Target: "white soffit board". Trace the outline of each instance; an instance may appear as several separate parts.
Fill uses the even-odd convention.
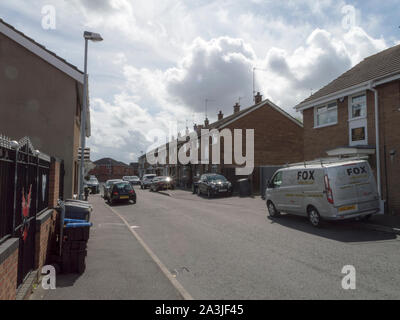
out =
[[[33,53],[41,58],[50,64],[68,75],[82,84],[83,84],[84,75],[81,73],[50,53],[14,30],[10,28],[6,25],[0,22],[0,32]]]

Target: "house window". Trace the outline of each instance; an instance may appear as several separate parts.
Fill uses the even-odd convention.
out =
[[[319,107],[318,107],[314,110],[316,110],[315,119],[316,127],[326,126],[329,125],[336,124],[338,119],[337,112],[337,106],[336,102]]]
[[[351,98],[351,108],[350,119],[353,119],[366,117],[366,95],[364,94],[362,95],[356,96]]]
[[[365,127],[358,127],[360,128],[355,128],[351,129],[351,138],[352,142],[356,142],[365,141],[366,139],[366,134]]]

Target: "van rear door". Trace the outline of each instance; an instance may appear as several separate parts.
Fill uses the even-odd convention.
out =
[[[332,185],[334,202],[335,207],[344,207],[349,204],[349,206],[346,211],[363,210],[357,204],[365,202],[373,201],[377,199],[377,193],[375,180],[370,167],[367,161],[353,163],[336,166],[328,169],[328,175],[333,181]],[[356,204],[356,208],[351,207]]]

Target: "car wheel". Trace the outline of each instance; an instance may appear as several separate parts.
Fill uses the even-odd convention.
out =
[[[312,225],[312,226],[317,227],[321,226],[321,219],[320,215],[317,210],[313,207],[310,207],[308,211],[308,216],[309,220]]]
[[[269,201],[267,204],[268,212],[270,217],[276,217],[280,215],[280,213],[276,208],[274,204],[273,205],[272,201]]]

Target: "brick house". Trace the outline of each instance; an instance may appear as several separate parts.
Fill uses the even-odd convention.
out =
[[[400,162],[399,158],[400,138],[400,46],[395,46],[367,58],[300,103],[295,108],[303,114],[304,132],[304,153],[305,161],[323,157],[332,156],[346,157],[351,156],[362,156],[368,158],[377,178],[378,187],[382,200],[382,206],[386,202],[386,212],[392,214],[400,214],[400,189],[397,182],[400,177]]]
[[[133,166],[130,166],[122,162],[115,160],[111,158],[103,158],[93,162],[97,166],[88,173],[91,175],[95,175],[100,182],[104,182],[110,179],[120,179],[124,176],[132,176],[137,174],[137,172]]]
[[[239,165],[235,163],[234,150],[232,150],[232,164],[224,164],[224,139],[221,139],[219,154],[220,164],[212,164],[212,147],[214,142],[211,136],[208,140],[208,146],[204,148],[208,151],[207,159],[201,159],[201,129],[217,130],[219,132],[224,129],[228,129],[231,132],[236,129],[241,129],[243,134],[242,143],[242,151],[246,150],[245,135],[245,129],[254,129],[254,171],[248,176],[252,181],[254,192],[260,192],[260,169],[263,167],[277,167],[289,163],[303,161],[303,128],[302,123],[291,116],[268,99],[262,101],[262,97],[259,92],[255,98],[255,105],[240,110],[240,106],[237,102],[233,108],[233,113],[225,118],[221,111],[218,113],[218,120],[212,123],[205,119],[204,125],[195,125],[194,129],[198,134],[198,159],[207,161],[209,164],[200,163],[196,164],[195,163],[171,165],[167,164],[159,167],[164,168],[163,174],[174,176],[179,185],[186,187],[190,187],[193,181],[193,177],[207,172],[220,172],[233,182],[241,177],[236,175],[235,170]],[[178,148],[185,144],[185,141],[178,141]],[[186,134],[188,142],[189,129],[187,130]],[[167,146],[166,144],[168,160],[168,143]]]
[[[78,151],[80,144],[80,128],[81,110],[83,103],[83,73],[74,66],[6,23],[0,19],[0,122],[1,132],[17,140],[29,135],[34,145],[42,152],[64,160],[63,170],[65,171],[63,190],[65,198],[71,198],[73,194],[77,193],[78,181]],[[86,125],[86,136],[90,137],[90,116],[88,113]]]

